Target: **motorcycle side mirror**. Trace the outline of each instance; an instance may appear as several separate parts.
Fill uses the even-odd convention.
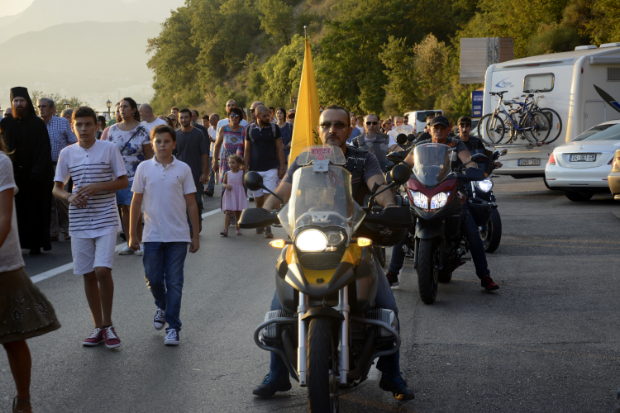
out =
[[[409,134],[407,137],[407,141],[410,143],[414,141],[415,141],[416,138],[414,134]]]
[[[269,189],[264,186],[262,177],[257,171],[250,171],[245,175],[244,179],[244,183],[247,188],[252,191],[256,191],[262,189],[267,192],[274,196],[280,200],[283,205],[284,203],[282,198]]]
[[[399,134],[396,140],[399,145],[405,145],[407,142],[407,136],[404,134]]]
[[[392,169],[390,175],[392,179],[397,185],[401,185],[407,182],[411,175],[411,170],[409,167],[402,164],[398,164]]]
[[[263,188],[264,187],[263,183],[263,179],[261,175],[257,172],[253,171],[249,171],[245,176],[244,179],[244,183],[247,188],[252,191],[258,191],[258,190]]]
[[[503,149],[499,152],[499,156],[503,156],[507,154],[507,149]]]
[[[243,210],[240,219],[239,224],[240,228],[262,228],[270,225],[280,223],[276,215],[268,211],[263,208],[248,208]]]

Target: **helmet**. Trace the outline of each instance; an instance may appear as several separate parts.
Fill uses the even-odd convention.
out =
[[[468,204],[468,208],[473,219],[477,227],[486,226],[491,216],[491,207],[489,203],[481,199],[477,198],[471,198],[467,200]]]

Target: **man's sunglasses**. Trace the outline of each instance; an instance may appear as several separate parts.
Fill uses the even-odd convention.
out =
[[[377,122],[366,122],[367,127],[368,126],[372,125],[376,125],[379,123]]]

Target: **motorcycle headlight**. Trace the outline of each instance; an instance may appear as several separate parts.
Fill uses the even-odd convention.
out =
[[[345,240],[345,236],[342,232],[338,231],[331,231],[327,233],[326,232],[326,236],[328,241],[328,245],[331,246],[335,246],[340,244]]]
[[[440,208],[446,205],[448,198],[450,194],[449,192],[441,192],[432,197],[430,209],[435,209]]]
[[[419,208],[427,209],[428,207],[428,200],[427,196],[422,193],[418,191],[411,191],[411,197],[415,206]]]
[[[487,180],[480,181],[476,181],[475,184],[476,188],[477,188],[483,192],[489,192],[492,188],[493,186],[493,182],[489,179],[485,179]]]
[[[295,244],[297,248],[301,251],[306,252],[319,252],[323,251],[327,248],[328,244],[328,239],[326,235],[322,232],[316,229],[309,229],[304,231],[303,231],[296,237]]]

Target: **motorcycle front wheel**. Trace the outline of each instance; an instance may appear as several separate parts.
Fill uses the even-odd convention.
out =
[[[310,413],[321,413],[325,412],[336,413],[339,411],[339,403],[338,398],[339,384],[336,378],[337,362],[334,349],[331,325],[331,320],[324,318],[315,318],[310,320],[308,332],[308,407]]]
[[[439,256],[439,252],[435,242],[429,239],[420,240],[418,251],[418,268],[417,268],[419,292],[421,300],[426,304],[431,304],[435,302],[437,294],[439,273],[438,266]]]
[[[493,253],[499,246],[502,234],[502,225],[500,215],[496,208],[492,208],[491,216],[487,224],[479,229],[481,239],[482,239],[485,251],[485,252],[489,253]]]

